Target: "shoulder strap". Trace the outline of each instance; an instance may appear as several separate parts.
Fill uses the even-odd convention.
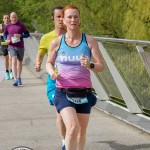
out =
[[[59,47],[57,52],[57,54],[64,40],[64,33],[61,38]]]
[[[83,40],[87,45],[89,47],[87,42],[85,33],[82,33],[83,37]]]

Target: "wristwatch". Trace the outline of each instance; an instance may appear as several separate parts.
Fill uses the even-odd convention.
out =
[[[94,69],[95,66],[94,63],[90,63],[90,68],[93,69]]]

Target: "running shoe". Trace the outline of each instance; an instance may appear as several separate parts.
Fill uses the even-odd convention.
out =
[[[5,79],[8,80],[10,79],[9,72],[6,72],[5,75]]]
[[[18,80],[14,80],[13,86],[18,86]]]
[[[21,78],[19,78],[17,79],[18,85],[22,85],[22,83]]]
[[[62,148],[62,150],[66,150],[65,145],[63,145]]]
[[[13,73],[11,72],[9,73],[10,79],[14,79]]]

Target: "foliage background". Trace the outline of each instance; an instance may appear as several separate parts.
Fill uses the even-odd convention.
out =
[[[81,30],[89,34],[97,36],[103,36],[119,38],[135,39],[144,40],[150,40],[150,0],[43,0],[4,0],[0,2],[0,13],[1,17],[5,12],[11,13],[9,12],[15,11],[18,15],[20,20],[24,22],[28,28],[30,32],[34,32],[36,30],[40,32],[44,33],[48,32],[53,29],[53,23],[51,20],[51,11],[54,6],[64,6],[70,4],[77,6],[80,10],[81,14]]]

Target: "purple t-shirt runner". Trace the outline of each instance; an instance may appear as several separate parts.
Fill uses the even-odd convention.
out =
[[[7,34],[9,39],[13,39],[11,38],[15,35],[13,34],[21,34],[22,36],[22,34],[27,32],[27,29],[23,23],[18,21],[16,24],[9,23],[5,28],[4,33],[5,34]],[[20,38],[20,41],[16,43],[12,43],[12,41],[9,45],[9,47],[11,47],[24,48],[24,43],[23,38]]]

